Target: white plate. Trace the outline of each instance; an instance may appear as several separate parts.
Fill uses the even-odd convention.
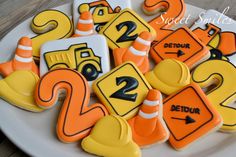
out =
[[[58,113],[60,109],[60,105],[42,113],[32,113],[21,110],[11,105],[0,99],[0,126],[2,131],[19,147],[27,153],[32,156],[49,157],[53,156],[60,157],[73,157],[77,156],[82,157],[92,156],[82,151],[79,143],[67,144],[62,143],[57,139],[55,130]],[[167,143],[150,147],[142,150],[143,155],[144,157],[171,156],[178,157],[189,156],[193,157],[206,156],[235,156],[236,150],[236,134],[227,134],[216,132],[195,143],[189,148],[181,152],[178,152],[171,148]],[[0,63],[9,60],[13,53],[19,38],[24,35],[32,34],[29,27],[30,22],[32,18],[30,18],[22,23],[4,37],[0,43]],[[188,5],[186,14],[190,13],[193,18],[192,21],[196,20],[197,15],[204,10]],[[132,7],[148,21],[151,17],[144,16],[139,6],[143,0],[136,0]],[[67,4],[56,8],[70,15],[71,15],[71,4]]]

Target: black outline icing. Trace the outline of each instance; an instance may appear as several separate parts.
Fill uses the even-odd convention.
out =
[[[42,81],[44,80],[46,76],[53,72],[60,70],[61,71],[67,70],[74,72],[82,81],[85,87],[85,90],[84,92],[87,93],[87,90],[89,90],[89,88],[86,88],[86,85],[85,85],[87,81],[78,73],[75,71],[70,69],[66,69],[65,68],[61,69],[58,69],[50,71],[41,78],[39,82],[38,88],[35,90],[38,90],[38,96],[39,100],[43,102],[47,102],[51,101],[54,96],[55,98],[55,94],[58,94],[58,91],[64,88],[59,88],[54,94],[54,90],[57,85],[61,83],[65,83],[69,85],[71,89],[71,95],[65,97],[68,98],[69,96],[69,99],[66,111],[65,118],[63,124],[63,134],[68,137],[71,137],[81,133],[87,130],[92,128],[94,126],[89,127],[85,129],[69,135],[65,133],[65,124],[67,120],[68,108],[69,110],[71,99],[72,99],[73,87],[70,83],[71,82],[63,81],[58,82],[53,86],[52,91],[51,98],[47,100],[43,100],[40,96],[40,89]],[[79,116],[83,115],[97,108],[101,109],[105,117],[106,114],[102,108],[98,106],[95,107],[90,109],[85,112],[83,112],[83,107],[89,104],[84,104],[85,98],[86,97],[84,94],[84,97],[82,101],[82,104],[78,104],[81,105],[80,110]],[[60,116],[61,112],[61,110],[59,114],[58,118]],[[64,102],[63,105],[64,107]],[[79,92],[81,92],[80,90]],[[58,122],[57,123],[58,125]]]
[[[116,85],[118,86],[124,82],[125,82],[125,86],[124,86],[112,94],[111,93],[110,98],[125,99],[123,100],[131,101],[135,102],[137,97],[137,93],[130,94],[126,94],[129,92],[133,90],[137,89],[137,88],[139,84],[136,78],[128,76],[123,76],[119,77],[116,77]]]
[[[41,36],[49,32],[54,31],[55,31],[55,30],[58,26],[58,21],[52,20],[49,21],[43,25],[39,26],[34,23],[35,18],[40,14],[47,11],[53,11],[61,13],[70,21],[71,25],[70,29],[67,34],[66,33],[63,37],[59,38],[56,38],[58,39],[56,40],[65,38],[68,34],[73,33],[74,26],[72,21],[69,17],[68,15],[61,11],[53,9],[49,9],[42,11],[35,15],[32,20],[31,22],[31,26],[33,24],[34,26],[39,27],[43,27],[47,25],[52,22],[55,22],[56,23],[56,27],[55,28],[44,33],[38,33],[34,31],[31,27],[30,25],[30,27],[32,31],[36,34],[38,34],[30,39],[33,39],[37,37]],[[35,58],[39,59],[40,57],[41,56],[37,57],[39,56],[32,56]]]
[[[192,74],[191,77],[192,80],[196,83],[201,83],[206,81],[210,79],[213,75],[217,75],[221,77],[223,81],[215,88],[210,91],[207,95],[213,92],[222,86],[222,85],[224,81],[224,77],[219,73],[213,73],[208,77],[204,80],[200,81],[196,81],[193,76],[196,69],[195,69]],[[231,97],[236,94],[236,91],[228,97],[219,104],[216,104],[221,106],[223,107],[230,108],[236,111],[236,108],[235,108],[228,106],[223,105],[223,103],[229,99]],[[236,66],[230,62],[229,61],[221,60],[217,60],[219,61],[226,62],[230,64],[236,69]],[[223,121],[223,126],[229,126],[233,127],[236,126],[236,123],[232,125],[226,124],[225,125]],[[204,62],[199,65],[200,66],[206,62],[209,62],[207,61]],[[212,61],[211,59],[210,61]]]
[[[222,31],[222,30],[221,28],[217,26],[212,23],[206,23],[205,25],[206,29],[205,29],[201,27],[200,26],[196,28],[193,30],[192,30],[194,34],[194,31],[198,30],[205,31],[207,30],[209,26],[207,25],[213,25],[213,26],[218,28],[220,30],[219,33],[219,40],[220,40],[218,44],[217,43],[217,47],[213,47],[210,45],[208,44],[214,39],[217,34],[212,38],[212,40],[210,40],[207,44],[207,46],[211,47],[211,48],[219,50],[218,48],[222,40],[221,39],[221,34],[224,33],[230,33],[234,34],[236,40],[236,34],[235,32],[227,31]],[[236,50],[235,52],[230,53],[232,54],[227,55],[223,55],[223,52],[222,54],[223,56],[228,57],[232,56],[236,54]],[[230,60],[227,61],[230,62]],[[214,59],[209,59],[212,60]]]
[[[136,107],[126,112],[125,114],[121,115],[118,113],[110,102],[108,98],[105,95],[102,90],[99,86],[99,83],[114,73],[125,66],[130,65],[137,73],[137,74],[143,82],[145,86],[146,86],[149,91],[152,88],[149,88],[147,84],[145,82],[143,78],[138,72],[136,68],[129,62],[128,62],[124,64],[118,68],[117,68],[113,70],[108,74],[103,76],[103,78],[96,82],[96,85],[95,83],[97,90],[98,88],[100,92],[103,97],[104,98],[105,98],[107,103],[109,103],[109,104],[112,108],[114,112],[118,115],[122,117],[125,116],[131,112],[135,109],[139,107],[141,104],[136,106]]]
[[[105,25],[106,27],[102,32],[100,31],[99,33],[104,35],[106,38],[107,39],[115,45],[116,45],[117,48],[120,48],[120,46],[108,36],[107,35],[106,33],[107,31],[114,22],[121,16],[127,12],[129,14],[130,14],[138,21],[146,27],[149,32],[151,32],[151,29],[138,18],[139,16],[134,14],[137,14],[130,11],[132,10],[128,9],[127,9],[125,10],[122,12],[121,12],[117,15],[109,22],[107,23],[110,25]],[[144,31],[143,29],[141,32]],[[130,21],[132,21],[131,19]]]
[[[189,31],[186,31],[188,30],[182,27],[174,31],[170,34],[164,38],[159,41],[160,42],[155,43],[152,47],[153,52],[152,55],[159,56],[160,59],[162,60],[167,59],[162,57],[159,55],[159,51],[158,53],[155,48],[162,42],[168,38],[170,36],[174,34],[178,31],[180,30],[184,30],[191,38],[192,36],[193,41],[194,39],[197,44],[198,42],[198,44],[201,48],[201,49],[194,53],[186,59],[181,62],[186,62],[192,59],[192,57],[196,56],[199,53],[203,51],[205,47],[204,46],[204,45],[195,38],[193,36]],[[178,49],[182,51],[184,49],[180,48]],[[189,54],[184,51],[183,52],[186,54]],[[193,34],[195,35],[194,32]]]
[[[105,7],[108,8],[108,13],[109,13],[109,9],[113,10],[111,11],[113,12],[109,14],[113,14],[118,14],[122,11],[116,12],[113,11],[118,7],[122,8],[121,7],[120,5],[119,7],[119,5],[114,8],[111,7],[110,3],[106,0],[96,0],[98,1],[93,1],[95,2],[102,1],[103,1],[107,2],[108,6],[104,6],[101,4],[94,6],[91,7],[92,6],[88,6],[90,7],[89,9],[90,12],[92,8],[93,9],[94,9],[92,12],[93,17],[94,15],[96,7],[97,8]],[[107,22],[95,23],[95,20],[94,23],[96,29],[95,29],[97,32],[97,28],[101,26],[103,26],[110,21],[108,20]],[[79,11],[81,5],[85,4],[89,5],[92,3],[94,2],[92,2],[88,3],[82,3],[77,6],[77,12],[80,16],[81,13]]]
[[[46,64],[48,71],[55,66],[60,64],[67,65],[65,66],[71,69],[73,68],[69,67],[66,63],[57,63],[55,64],[50,68],[46,59],[46,54],[57,52],[64,51],[69,51],[71,47],[76,46],[74,45],[78,45],[85,44],[87,49],[91,49],[94,56],[94,57],[98,57],[100,61],[100,63],[95,60],[89,59],[83,61],[78,64],[77,59],[76,61],[76,57],[75,59],[74,57],[76,66],[74,70],[74,67],[73,70],[79,71],[77,70],[79,66],[83,63],[87,61],[93,61],[97,63],[100,67],[101,71],[98,71],[98,69],[97,69],[98,73],[103,73],[102,64],[101,66],[102,60],[101,62],[101,57],[96,55],[93,50],[92,48],[88,48],[88,44],[86,43],[78,43],[70,45],[67,49],[59,50],[55,50],[46,52],[43,54],[44,60]],[[85,49],[84,48],[86,47],[82,47],[82,48],[75,49],[74,52],[75,58],[76,56],[76,54],[75,50]]]
[[[189,88],[193,90],[197,96],[201,99],[202,103],[206,108],[209,112],[211,116],[211,118],[200,126],[196,128],[196,129],[184,136],[180,138],[177,138],[170,128],[169,127],[168,122],[166,122],[165,117],[164,115],[163,118],[170,132],[173,136],[176,141],[180,141],[183,140],[192,134],[197,131],[202,127],[210,122],[214,119],[214,115],[213,114],[205,103],[201,95],[199,95],[197,90],[192,86],[189,86],[179,91],[175,94],[170,97],[166,97],[168,98],[164,100],[163,105],[164,106],[165,106],[165,102],[166,103],[177,95],[182,93],[184,91],[189,89]]]
[[[138,37],[138,33],[137,33],[133,35],[129,35],[132,34],[137,28],[136,22],[135,24],[133,21],[125,21],[121,23],[120,23],[117,25],[116,26],[117,31],[119,32],[122,28],[126,27],[127,28],[125,32],[124,32],[122,36],[119,37],[116,41],[117,43],[129,41],[133,41]]]
[[[168,8],[166,12],[168,12],[169,8],[171,8],[172,4],[169,2],[165,0],[161,0],[153,5],[149,6],[146,4],[146,0],[145,0],[143,4],[145,7],[152,7],[156,5],[159,5],[161,3],[167,3],[169,7]],[[180,4],[181,2],[181,12],[176,16],[175,16],[174,20],[178,19],[182,13],[184,16],[184,12],[183,11],[185,7],[186,9],[186,6],[183,0],[181,0]],[[162,14],[160,14],[160,15],[154,18],[147,23],[150,23],[154,21],[158,19],[156,18],[160,18]],[[162,28],[164,27],[169,24],[167,24],[163,25],[160,29],[161,30],[173,31],[170,29],[166,29]],[[173,8],[175,7],[174,5]],[[144,10],[146,11],[145,8]]]

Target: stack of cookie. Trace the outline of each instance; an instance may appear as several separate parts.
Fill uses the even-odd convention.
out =
[[[76,142],[82,139],[81,146],[86,152],[100,156],[119,157],[141,157],[141,148],[145,148],[150,146],[168,141],[175,150],[181,150],[213,131],[236,132],[236,109],[231,105],[235,102],[236,94],[236,86],[235,82],[236,76],[236,22],[216,11],[212,10],[207,11],[191,28],[184,26],[176,29],[172,29],[184,16],[186,7],[183,0],[145,0],[139,8],[148,16],[157,15],[150,21],[146,21],[137,13],[133,11],[129,0],[75,0],[73,6],[73,20],[64,13],[58,10],[46,10],[38,14],[32,19],[31,28],[37,35],[31,38],[25,36],[19,39],[13,60],[0,64],[0,74],[4,77],[0,82],[0,97],[11,104],[27,111],[42,112],[58,104],[62,104],[58,119],[56,131],[59,140],[66,143]],[[90,97],[97,97],[99,102],[90,105]],[[218,21],[210,21],[206,19],[221,16]],[[231,22],[226,25],[221,23],[227,20]]]

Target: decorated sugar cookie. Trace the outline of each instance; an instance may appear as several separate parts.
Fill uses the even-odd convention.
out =
[[[66,39],[58,40],[49,42],[43,45],[41,50],[40,71],[40,76],[43,76],[47,71],[59,68],[68,68],[73,69],[83,74],[91,86],[93,81],[102,75],[110,71],[110,61],[108,48],[106,40],[103,36],[99,35],[94,35],[92,36],[82,37]]]
[[[141,32],[146,31],[150,32],[154,38],[156,37],[156,33],[154,29],[143,19],[136,13],[133,10],[129,9],[124,9],[104,26],[99,33],[105,36],[107,40],[109,46],[112,50],[116,48],[125,48],[129,47],[132,43],[138,36]]]
[[[148,92],[148,94],[141,107],[140,108],[139,112],[136,116],[129,120],[128,121],[129,125],[131,126],[133,139],[138,145],[142,147],[151,145],[157,143],[162,143],[169,139],[169,132],[164,121],[162,116],[163,112],[162,113],[163,108],[162,103],[162,96],[161,94],[158,90],[152,89]]]
[[[200,87],[196,84],[192,83],[179,91],[171,95],[164,100],[164,108],[163,112],[165,121],[170,133],[169,143],[177,150],[182,150],[187,147],[194,142],[198,140],[207,134],[214,131],[219,129],[222,125],[223,121],[220,115],[210,102]]]
[[[181,20],[184,16],[186,9],[186,5],[184,2],[184,0],[144,0],[143,4],[142,5],[142,9],[146,15],[159,15],[148,22],[155,30],[157,34],[155,41],[155,42],[159,41],[171,33],[172,33],[171,27],[172,27]],[[160,14],[157,13],[159,12]]]
[[[202,43],[194,33],[186,27],[182,27],[174,31],[170,34],[152,46],[150,53],[155,62],[158,63],[163,60],[166,59],[173,58],[180,61],[184,62],[189,68],[192,68],[204,61],[208,59],[210,57],[210,53],[206,46]]]
[[[35,93],[35,100],[38,105],[43,108],[49,108],[56,104],[58,99],[58,96],[62,90],[66,91],[66,97],[64,101],[58,118],[57,127],[57,133],[58,137],[61,141],[66,143],[78,141],[88,135],[91,129],[96,122],[101,118],[107,114],[107,110],[103,105],[98,103],[88,106],[90,99],[90,93],[89,89],[88,84],[85,78],[79,73],[70,69],[58,69],[49,72],[42,77],[39,82],[36,88]]]
[[[16,49],[14,58],[10,61],[5,63],[1,63],[0,66],[0,76],[1,74],[4,78],[5,77],[17,70],[30,70],[36,74],[39,75],[39,71],[38,68],[33,59],[32,42],[30,38],[26,37],[22,37],[19,41]]]
[[[159,90],[163,93],[167,95],[169,95],[179,90],[190,83],[190,79],[191,77],[189,69],[184,63],[173,59],[168,59],[164,60],[155,66],[153,70],[145,74],[145,76],[147,80],[151,85],[154,88]]]
[[[95,25],[95,27],[96,31],[100,31],[101,28],[122,10],[126,8],[130,8],[131,6],[130,0],[117,0],[119,1],[113,0],[74,0],[73,7],[73,17],[75,26],[77,25],[80,14],[85,11],[89,11],[92,13]]]
[[[203,63],[196,68],[192,74],[192,80],[200,85],[201,87],[206,88],[212,85],[217,85],[214,88],[207,91],[207,96],[209,100],[219,112],[220,113],[222,117],[224,122],[222,127],[221,128],[222,131],[229,132],[235,132],[236,130],[236,107],[235,109],[236,102],[235,104],[236,96],[236,86],[235,82],[236,78],[236,67],[232,64],[229,62],[221,60],[211,60]]]
[[[127,61],[131,61],[134,62],[141,72],[144,73],[148,72],[150,69],[149,61],[148,56],[151,44],[152,40],[153,42],[152,34],[146,31],[140,34],[138,38],[135,39],[135,40],[129,48],[117,48],[113,50],[114,61],[116,66],[117,66]]]
[[[83,149],[87,152],[100,156],[109,157],[141,157],[141,152],[138,146],[132,139],[132,133],[129,125],[126,121],[126,120],[121,117],[113,115],[108,115],[110,116],[106,116],[98,121],[92,130],[89,136],[84,139],[83,140],[81,144]]]
[[[193,32],[197,35],[202,42],[204,42],[210,50],[211,54],[211,58],[209,59],[216,59],[227,60],[236,65],[236,54],[235,56],[236,50],[236,21],[219,12],[215,10],[209,10],[205,13],[200,15],[200,19],[197,21],[195,23],[192,27]]]
[[[33,55],[35,60],[39,61],[40,53],[40,49],[43,44],[49,41],[60,39],[67,38],[71,36],[73,32],[73,24],[70,18],[64,13],[58,10],[46,10],[39,13],[32,19],[31,28],[34,33],[38,34],[38,35],[33,37],[32,39],[33,43]]]
[[[5,78],[1,80],[0,81],[0,98],[6,101],[15,106],[28,111],[37,112],[42,112],[43,110],[42,108],[38,107],[34,100],[34,91],[37,83],[39,79],[38,75],[37,75],[31,71],[27,71],[17,70]]]
[[[135,65],[131,62],[126,62],[121,65],[115,68],[106,74],[97,79],[93,84],[93,89],[95,93],[103,104],[108,108],[108,111],[112,114],[118,115],[127,119],[131,118],[137,114],[139,107],[144,100],[148,93],[148,92],[151,88],[151,87],[142,74]]]
[[[84,11],[84,13],[83,11],[79,17],[79,19],[76,27],[75,32],[73,36],[74,37],[87,36],[91,35],[96,34],[94,27],[94,23],[92,15],[89,11]]]

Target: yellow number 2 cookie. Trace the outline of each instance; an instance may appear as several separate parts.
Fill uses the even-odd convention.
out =
[[[220,113],[222,117],[224,122],[222,127],[221,129],[222,131],[231,132],[235,132],[236,130],[236,111],[235,107],[234,107],[229,104],[234,103],[233,105],[235,106],[236,94],[236,82],[235,84],[236,76],[236,70],[235,66],[230,63],[226,61],[220,60],[212,60],[205,62],[198,66],[192,74],[192,80],[197,83],[203,88],[208,87],[213,84],[217,84],[217,86],[213,89],[212,89],[208,92],[207,96],[211,102],[219,112]]]

